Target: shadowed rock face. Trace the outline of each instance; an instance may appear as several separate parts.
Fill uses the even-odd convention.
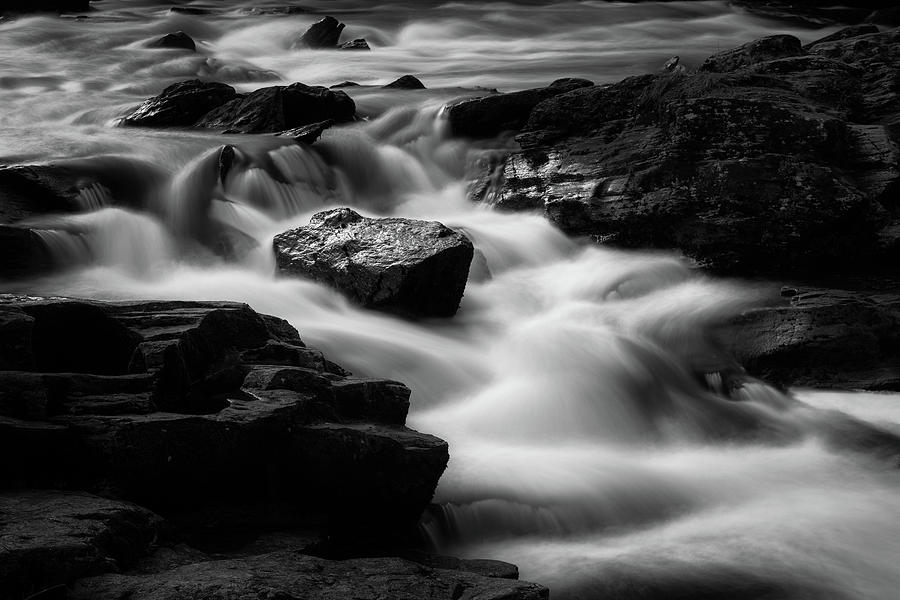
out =
[[[282,320],[257,314],[245,305],[225,303],[158,302],[106,304],[65,301],[11,302],[0,305],[0,347],[9,349],[0,359],[0,454],[20,459],[0,461],[0,485],[49,486],[93,490],[102,488],[166,513],[198,506],[287,502],[300,514],[333,516],[333,532],[352,530],[359,536],[371,525],[377,530],[400,532],[413,525],[429,500],[447,460],[447,445],[442,440],[404,428],[410,390],[398,382],[353,377],[302,343],[296,331]],[[365,497],[365,511],[356,505]]]
[[[108,575],[84,580],[76,586],[71,595],[72,600],[125,595],[136,600],[174,600],[188,597],[213,599],[270,597],[285,598],[312,597],[326,599],[358,598],[363,599],[388,598],[415,600],[453,600],[464,597],[492,600],[536,600],[549,597],[547,589],[537,585],[504,579],[487,578],[472,573],[430,568],[398,558],[371,558],[337,562],[324,560],[294,552],[277,552],[245,559],[202,562],[151,575]]]
[[[474,251],[472,243],[465,236],[438,223],[396,218],[369,219],[349,209],[344,208],[318,213],[312,217],[309,224],[277,235],[273,242],[279,271],[283,274],[305,276],[330,285],[366,307],[425,316],[452,316],[458,308],[465,286]]]
[[[900,72],[900,32],[893,30],[813,43],[803,50],[796,39],[785,36],[768,37],[709,58],[700,73],[638,75],[612,85],[579,88],[537,103],[517,139],[522,149],[488,165],[472,188],[483,199],[510,210],[541,210],[569,234],[589,235],[616,246],[676,248],[707,267],[725,273],[812,276],[869,267],[888,268],[895,256],[898,209],[900,110],[895,82]]]
[[[293,45],[293,47],[303,47],[316,49],[321,48],[333,48],[337,46],[341,33],[346,25],[331,16],[327,16],[310,26],[306,31]]]

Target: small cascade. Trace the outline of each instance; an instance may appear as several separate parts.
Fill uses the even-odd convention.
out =
[[[80,209],[84,212],[95,211],[112,204],[113,200],[112,194],[108,188],[98,182],[96,182],[88,186],[80,189],[77,195],[76,200]]]
[[[36,228],[32,230],[46,247],[53,261],[57,265],[65,267],[90,265],[92,258],[92,253],[83,233],[72,232],[56,229],[42,229]]]

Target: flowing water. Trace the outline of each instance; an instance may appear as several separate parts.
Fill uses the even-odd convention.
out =
[[[673,54],[692,67],[708,54],[772,32],[792,32],[806,42],[829,32],[767,21],[718,1],[648,3],[571,2],[395,2],[374,6],[360,0],[306,2],[309,13],[287,14],[279,2],[207,2],[210,14],[188,15],[150,1],[102,0],[88,19],[36,16],[0,22],[0,162],[67,161],[124,174],[134,191],[123,201],[102,186],[89,187],[79,196],[83,214],[39,217],[31,223],[63,268],[55,275],[4,284],[4,291],[110,299],[141,298],[231,299],[290,320],[307,340],[356,373],[399,379],[414,389],[409,425],[449,440],[452,458],[423,529],[440,551],[516,562],[524,578],[548,584],[557,598],[780,598],[884,599],[900,597],[900,472],[866,444],[867,422],[900,434],[900,400],[890,396],[800,391],[789,398],[762,384],[747,385],[736,403],[717,393],[719,354],[708,333],[715,325],[757,302],[764,292],[744,283],[713,280],[692,271],[674,255],[615,251],[566,238],[538,215],[497,213],[466,201],[464,171],[477,148],[447,135],[440,109],[447,101],[489,87],[506,91],[544,85],[561,76],[579,76],[603,83],[656,69]],[[361,212],[435,219],[466,231],[485,260],[473,269],[459,313],[454,319],[412,322],[356,308],[336,293],[310,281],[276,278],[270,238],[331,206],[352,206]],[[348,89],[366,121],[329,131],[310,149],[271,137],[115,128],[116,118],[169,83],[194,76],[224,81],[244,90],[290,81],[328,85],[351,79],[364,85]],[[291,50],[291,41],[326,10],[348,23],[343,39],[367,37],[373,52]],[[198,54],[146,49],[145,42],[180,28],[198,39]],[[428,91],[384,91],[379,86],[407,72],[421,77]],[[234,168],[219,182],[217,149],[228,142],[238,147]],[[220,258],[215,240],[230,239],[231,259]]]

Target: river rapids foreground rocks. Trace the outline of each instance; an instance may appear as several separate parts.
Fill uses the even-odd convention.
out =
[[[226,597],[225,586],[247,595],[265,589],[290,594],[303,587],[319,590],[323,597],[340,597],[351,584],[365,597],[375,597],[381,581],[391,579],[393,597],[457,598],[459,589],[491,598],[536,598],[547,594],[541,586],[491,578],[468,572],[426,567],[393,557],[339,563],[298,553],[322,535],[345,549],[355,545],[376,553],[409,538],[449,459],[446,442],[404,427],[410,390],[398,382],[354,377],[305,344],[286,321],[256,313],[245,305],[213,302],[105,303],[7,298],[0,308],[0,498],[0,596],[17,598],[88,576],[122,572],[140,563],[140,572],[79,582],[73,597],[177,597],[184,584],[203,597]],[[268,532],[303,531],[287,544],[262,543]],[[242,568],[240,581],[228,579],[236,567]]]

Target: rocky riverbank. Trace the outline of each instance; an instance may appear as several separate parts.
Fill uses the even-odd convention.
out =
[[[401,558],[370,558],[342,564],[311,556],[368,557],[400,552],[420,561],[429,557],[411,551],[417,546],[415,527],[449,458],[445,441],[404,427],[410,391],[402,383],[355,377],[304,344],[290,324],[239,304],[183,302],[106,303],[6,298],[0,306],[0,450],[5,458],[0,465],[0,592],[6,597],[26,597],[78,581],[69,598],[182,597],[186,585],[198,596],[227,584],[238,594],[318,590],[323,597],[340,597],[352,588],[361,597],[378,597],[387,590],[396,598],[459,598],[461,593],[493,598],[537,598],[547,595],[542,587],[484,575],[515,573],[501,564],[432,560],[429,568]]]

